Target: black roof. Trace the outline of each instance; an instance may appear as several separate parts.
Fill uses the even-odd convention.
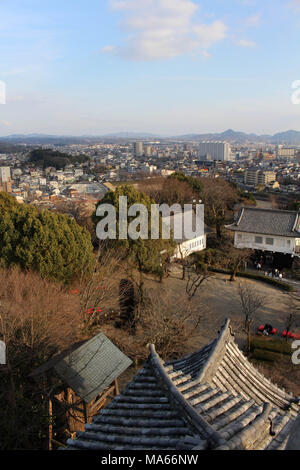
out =
[[[235,341],[230,322],[226,321],[217,338],[199,351],[179,360],[164,362],[157,353],[154,346],[150,346],[150,355],[144,366],[121,394],[117,397],[93,419],[93,422],[85,426],[85,431],[77,434],[76,439],[68,439],[67,449],[84,450],[173,450],[182,451],[208,449],[252,449],[256,450],[265,449],[275,450],[284,449],[288,440],[292,433],[296,417],[300,410],[297,400],[264,377],[248,360],[239,349]]]
[[[244,207],[240,211],[237,219],[235,223],[225,228],[233,231],[262,234],[280,236],[297,238],[300,237],[300,220],[299,213],[295,211],[288,211],[269,209],[263,209]]]

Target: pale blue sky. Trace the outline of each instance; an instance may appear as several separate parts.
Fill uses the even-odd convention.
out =
[[[300,107],[291,103],[292,82],[300,79],[300,0],[50,0],[0,0],[0,79],[7,84],[7,105],[0,105],[0,136],[15,133],[37,133],[91,135],[122,131],[152,132],[162,134],[223,131],[228,128],[249,132],[270,133],[290,129],[300,130]]]

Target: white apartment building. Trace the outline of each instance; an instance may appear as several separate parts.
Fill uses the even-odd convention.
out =
[[[199,149],[198,154],[200,159],[209,155],[212,157],[212,160],[221,161],[230,161],[234,158],[233,157],[230,144],[225,142],[201,142],[199,145]]]
[[[11,174],[10,167],[0,167],[0,183],[7,183],[11,181]]]

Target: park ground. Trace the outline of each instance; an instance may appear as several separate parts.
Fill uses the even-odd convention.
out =
[[[243,350],[246,344],[246,335],[243,330],[244,320],[241,308],[239,294],[239,281],[253,286],[256,293],[264,298],[264,305],[254,314],[251,334],[255,336],[259,325],[267,323],[278,329],[277,338],[282,340],[281,333],[285,328],[286,319],[289,312],[289,298],[286,292],[258,281],[245,279],[229,282],[229,275],[215,274],[206,281],[202,285],[195,295],[192,301],[202,312],[197,343],[192,345],[186,354],[201,348],[216,338],[220,329],[228,317],[235,333],[236,341]],[[271,380],[294,395],[300,395],[300,366],[293,365],[289,356],[279,363],[256,363],[257,368]],[[181,279],[182,273],[178,270],[173,270],[172,274],[161,284],[147,276],[145,283],[145,288],[164,289],[169,292],[170,303],[172,299],[178,298],[178,294],[184,296],[185,292],[186,281]],[[138,368],[133,368],[130,372],[126,373],[123,381],[124,385],[137,372]],[[300,318],[298,318],[298,325],[295,330],[300,332]]]

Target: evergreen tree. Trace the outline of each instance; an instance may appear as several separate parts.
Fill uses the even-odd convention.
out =
[[[0,193],[0,266],[4,267],[19,266],[23,269],[37,271],[45,278],[62,281],[68,283],[84,271],[90,272],[93,258],[93,249],[89,233],[77,224],[75,220],[65,215],[53,213],[47,210],[39,212],[35,207],[26,204],[20,205],[8,194]]]

